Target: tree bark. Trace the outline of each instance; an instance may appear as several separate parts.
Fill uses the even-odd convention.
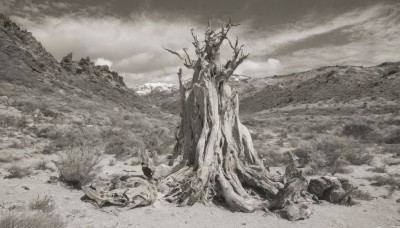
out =
[[[251,136],[248,130],[240,121],[238,95],[232,93],[227,81],[237,67],[249,55],[243,55],[242,46],[238,47],[238,40],[233,44],[228,40],[234,52],[234,56],[223,67],[220,62],[220,46],[227,37],[227,33],[233,24],[229,23],[219,31],[213,30],[210,25],[205,33],[205,45],[201,47],[197,37],[193,35],[198,61],[192,61],[185,50],[186,58],[182,58],[180,54],[171,50],[167,50],[184,60],[186,67],[194,70],[191,84],[187,89],[182,80],[182,69],[178,72],[181,100],[181,123],[176,136],[177,140],[174,153],[182,155],[183,159],[175,168],[173,172],[159,183],[159,189],[165,193],[166,200],[182,205],[191,205],[197,202],[201,202],[207,204],[218,198],[223,200],[231,209],[246,212],[251,212],[257,209],[267,208],[283,186],[279,178],[273,176],[265,167],[254,149]]]

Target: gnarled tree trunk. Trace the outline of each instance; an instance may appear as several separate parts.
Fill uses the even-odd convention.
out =
[[[197,202],[208,203],[217,198],[223,199],[232,209],[245,212],[249,212],[259,209],[269,207],[270,202],[284,185],[266,169],[254,149],[249,131],[240,121],[238,95],[232,93],[227,81],[234,71],[248,56],[243,54],[242,47],[238,45],[238,40],[233,44],[227,37],[228,30],[234,25],[230,22],[218,31],[212,30],[210,23],[205,33],[204,45],[201,45],[196,36],[192,32],[196,49],[197,61],[192,61],[184,48],[185,58],[175,51],[167,50],[185,61],[184,65],[188,68],[194,70],[193,77],[190,85],[186,87],[182,81],[182,69],[178,71],[181,97],[181,121],[177,136],[177,143],[175,147],[175,154],[180,154],[183,158],[170,175],[160,181],[159,187],[165,194],[165,198],[180,205],[191,205]],[[220,45],[227,39],[233,51],[233,57],[222,66],[220,60]]]

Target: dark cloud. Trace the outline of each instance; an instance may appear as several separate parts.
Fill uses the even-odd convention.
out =
[[[74,0],[67,1],[48,0],[0,0],[0,11],[6,13],[19,24],[30,30],[56,58],[60,59],[70,51],[74,52],[75,59],[88,56],[100,63],[106,63],[127,77],[125,79],[130,86],[140,83],[152,81],[176,81],[176,69],[182,64],[178,59],[164,51],[161,47],[167,47],[178,50],[183,47],[191,47],[190,29],[194,28],[200,34],[208,19],[212,19],[214,24],[220,24],[230,18],[242,25],[232,30],[232,37],[237,35],[245,45],[245,50],[251,53],[251,58],[238,69],[238,73],[259,77],[308,69],[324,65],[347,64],[370,65],[386,61],[398,61],[400,57],[397,50],[400,46],[400,30],[398,26],[400,19],[400,3],[395,1],[355,0],[297,0],[195,0],[191,1],[173,0]],[[223,57],[231,54],[228,48],[223,47]]]

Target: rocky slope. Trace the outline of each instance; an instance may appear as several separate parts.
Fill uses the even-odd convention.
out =
[[[323,67],[308,71],[279,76],[255,79],[241,80],[234,79],[229,81],[234,91],[238,92],[241,100],[240,105],[240,113],[252,113],[275,107],[282,107],[290,104],[301,103],[299,104],[310,103],[332,99],[336,101],[349,101],[369,97],[374,99],[380,97],[390,100],[400,100],[400,93],[398,89],[400,86],[400,62],[384,63],[377,66],[370,67],[352,66],[333,66]],[[179,111],[178,92],[167,94],[163,93],[153,93],[145,97],[147,99],[164,110],[178,115]]]
[[[156,110],[133,92],[127,88],[123,81],[123,78],[116,73],[109,70],[107,66],[95,66],[93,62],[88,58],[84,58],[79,61],[72,61],[72,54],[67,55],[60,63],[33,37],[31,33],[21,28],[5,16],[0,13],[0,91],[1,95],[9,96],[15,100],[32,99],[36,100],[54,98],[62,101],[73,99],[78,102],[88,101],[107,106],[118,106],[129,109],[143,112],[150,115],[161,112]]]
[[[123,80],[123,77],[118,75],[118,73],[114,71],[110,71],[109,67],[106,65],[101,66],[97,66],[91,61],[89,57],[85,58],[82,58],[78,61],[73,61],[72,57],[72,53],[70,53],[62,59],[60,63],[61,65],[68,73],[73,74],[80,76],[89,81],[96,83],[102,80],[108,82],[111,86],[120,88],[124,90],[128,90]]]

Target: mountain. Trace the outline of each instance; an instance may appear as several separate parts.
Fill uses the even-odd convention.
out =
[[[134,87],[133,89],[138,95],[143,96],[149,95],[152,94],[161,94],[165,95],[173,93],[179,90],[179,85],[174,83],[156,82],[154,83],[145,83],[145,84]],[[243,82],[245,83],[247,82],[252,78],[248,76],[234,74],[230,79],[230,82],[234,83],[235,82]],[[186,82],[185,80],[185,84],[189,84],[191,80],[187,80]]]
[[[148,95],[151,93],[167,93],[176,91],[180,88],[179,87],[178,85],[173,83],[156,82],[154,83],[146,83],[144,84],[133,88],[133,91],[139,95]]]
[[[12,21],[2,14],[0,14],[0,60],[1,64],[0,71],[0,95],[11,96],[15,100],[28,100],[36,97],[35,101],[42,97],[45,100],[51,97],[62,101],[73,99],[77,104],[86,102],[100,104],[104,104],[104,106],[116,106],[142,112],[151,115],[155,113],[160,113],[152,106],[147,104],[144,99],[137,95],[126,87],[122,77],[115,72],[109,70],[108,66],[95,66],[93,62],[88,58],[83,58],[78,61],[73,61],[71,52],[59,62],[33,37],[31,33],[21,28]],[[53,104],[58,107],[64,102]]]
[[[293,73],[285,75],[254,79],[233,77],[229,82],[233,90],[239,93],[240,103],[240,112],[244,114],[256,112],[275,107],[282,107],[290,104],[301,103],[314,103],[321,101],[332,99],[336,101],[348,101],[367,97],[374,98],[382,97],[388,100],[400,100],[400,62],[394,62],[392,63],[383,63],[379,65],[370,67],[354,66],[329,66],[302,72]],[[149,102],[154,104],[163,110],[171,113],[178,114],[180,109],[179,102],[179,92],[174,92],[166,95],[163,93],[154,93],[144,96]]]
[[[123,78],[116,72],[112,71],[106,66],[96,66],[88,57],[75,61],[71,52],[59,62],[35,39],[31,33],[21,28],[5,16],[0,13],[0,130],[7,131],[16,131],[15,135],[23,134],[25,138],[31,138],[32,144],[32,151],[47,153],[52,153],[68,148],[85,144],[108,147],[108,153],[126,155],[137,154],[139,149],[156,147],[160,150],[170,150],[174,142],[174,130],[178,120],[178,116],[162,112],[159,108],[151,104],[145,99],[126,87]],[[9,137],[1,145],[11,145],[15,143],[23,143],[19,138]],[[43,146],[37,148],[35,142]]]

